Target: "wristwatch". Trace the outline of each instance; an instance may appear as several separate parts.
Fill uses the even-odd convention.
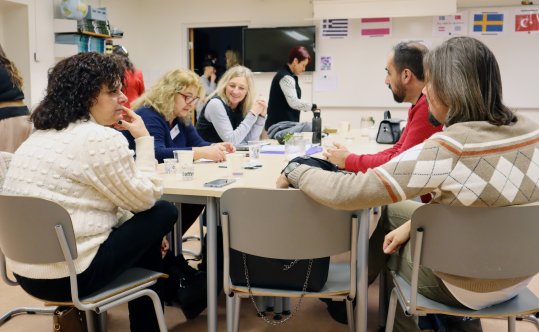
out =
[[[284,169],[282,173],[288,178],[288,175],[295,169],[302,164],[298,163],[299,162],[290,162]]]

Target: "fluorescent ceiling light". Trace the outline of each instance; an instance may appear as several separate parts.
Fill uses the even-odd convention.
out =
[[[285,34],[294,39],[298,41],[305,41],[309,40],[309,38],[302,34],[295,31],[283,31]]]

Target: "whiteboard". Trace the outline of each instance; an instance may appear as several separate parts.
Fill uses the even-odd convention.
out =
[[[360,36],[360,19],[349,19],[349,37],[342,39],[322,39],[321,34],[321,25],[317,24],[316,57],[316,71],[313,75],[313,102],[323,107],[372,107],[393,108],[402,106],[393,101],[392,93],[384,83],[386,74],[385,69],[387,57],[394,45],[401,41],[410,40],[421,40],[430,48],[437,46],[449,37],[432,36],[433,17],[392,18],[392,35],[388,37],[365,38]],[[484,42],[494,53],[499,63],[503,85],[504,102],[508,106],[515,109],[539,108],[539,34],[525,34],[506,33],[496,36],[473,35]],[[321,70],[321,56],[331,57],[331,70]],[[332,91],[319,91],[322,85]],[[468,14],[474,10],[465,10]]]

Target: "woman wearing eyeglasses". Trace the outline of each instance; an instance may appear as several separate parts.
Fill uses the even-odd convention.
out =
[[[173,158],[173,150],[193,150],[195,160],[203,158],[218,161],[225,161],[225,152],[235,152],[234,146],[229,143],[219,143],[213,144],[202,139],[191,123],[191,116],[197,101],[204,93],[199,77],[194,72],[184,69],[176,69],[168,72],[163,76],[146,92],[131,104],[135,111],[143,120],[150,135],[154,137],[155,158],[160,162],[167,158]],[[180,287],[175,297],[171,298],[164,297],[165,301],[178,303],[188,319],[195,318],[206,306],[206,274],[190,267],[182,256],[174,257],[169,250],[165,257],[165,269],[170,268],[170,270],[164,271],[171,275],[171,279],[179,279]],[[182,233],[188,230],[204,209],[204,205],[194,204],[181,204]],[[135,140],[129,132],[123,131],[128,140],[130,148],[135,148]],[[171,295],[169,290],[165,295]]]
[[[77,274],[79,295],[83,298],[94,293],[131,267],[140,267],[158,271],[163,271],[160,248],[163,236],[170,232],[177,219],[177,210],[171,203],[159,200],[163,191],[162,180],[155,170],[153,140],[139,116],[122,105],[127,99],[122,90],[124,68],[111,57],[92,52],[84,52],[62,60],[51,69],[48,76],[48,84],[44,98],[33,112],[30,118],[36,130],[14,153],[3,187],[3,194],[39,197],[56,202],[67,210],[72,221],[78,253],[74,265]],[[31,264],[7,260],[8,266],[23,289],[35,297],[57,302],[71,301],[70,282],[67,263]],[[153,305],[148,296],[129,301],[129,316],[131,331],[159,331]],[[110,126],[129,131],[136,139],[137,162],[136,163],[124,137]],[[162,299],[164,279],[151,287]]]
[[[154,139],[156,159],[160,162],[167,158],[174,158],[173,150],[193,150],[195,161],[202,158],[217,161],[225,161],[225,152],[234,152],[234,147],[229,143],[213,144],[201,138],[191,123],[192,112],[198,100],[204,93],[199,78],[194,72],[184,69],[176,69],[168,72],[163,76],[145,93],[131,104],[136,113],[141,116],[150,134]],[[133,137],[128,132],[124,133],[130,144],[130,148],[134,148],[135,144]]]
[[[228,141],[235,145],[239,145],[250,140],[258,140],[264,127],[267,111],[267,101],[260,99],[254,100],[254,90],[253,75],[250,69],[243,66],[235,66],[228,69],[220,80],[216,90],[213,94],[209,96],[209,100],[203,109],[198,122],[196,128],[201,137],[207,141],[212,142],[217,142]]]

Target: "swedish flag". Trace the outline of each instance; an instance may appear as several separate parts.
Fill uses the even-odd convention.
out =
[[[494,13],[496,14],[490,13],[484,13],[480,14],[475,14],[474,19],[473,32],[502,32],[503,28],[504,14]]]

